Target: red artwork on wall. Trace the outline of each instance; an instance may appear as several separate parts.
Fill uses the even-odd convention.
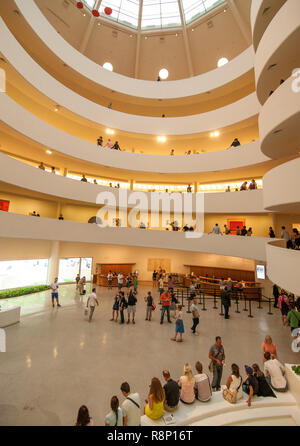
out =
[[[241,230],[245,224],[245,220],[239,219],[231,219],[227,221],[227,225],[230,230],[230,234],[232,235],[236,235],[237,226]]]
[[[9,211],[9,207],[10,201],[4,200],[0,200],[0,210],[3,211],[7,212]]]

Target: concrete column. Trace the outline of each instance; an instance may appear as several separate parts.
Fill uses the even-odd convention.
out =
[[[63,175],[65,177],[66,177],[68,173],[68,169],[66,168],[64,168]]]
[[[55,277],[58,277],[59,263],[59,258],[60,242],[58,241],[52,241],[51,247],[51,251],[49,260],[48,264],[47,283],[48,284],[52,283],[54,281]]]
[[[134,180],[130,180],[130,190],[133,190]]]
[[[198,191],[198,183],[196,182],[194,182],[194,193],[197,193]]]

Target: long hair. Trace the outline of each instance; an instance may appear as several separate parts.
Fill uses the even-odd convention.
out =
[[[271,336],[267,335],[265,338],[265,343],[272,345],[270,344],[272,344],[272,340]]]
[[[119,401],[117,396],[113,396],[111,399],[111,408],[113,412],[114,412],[116,417],[116,421],[115,426],[119,425],[118,424],[118,415]]]
[[[185,363],[184,370],[184,375],[187,377],[188,381],[192,381],[193,377],[191,366],[187,363],[186,365]]]
[[[152,394],[153,396],[154,401],[158,403],[164,401],[165,397],[164,389],[163,388],[159,379],[155,377],[154,377],[151,382],[151,384],[149,394]]]
[[[239,368],[237,364],[233,363],[231,366],[232,372],[232,374],[238,378],[240,377]]]
[[[260,369],[257,363],[253,364],[252,367],[253,371],[256,376],[257,377],[264,376],[264,374]]]
[[[82,405],[79,409],[77,419],[76,426],[86,426],[89,424],[90,420],[89,412],[88,408],[84,405]]]

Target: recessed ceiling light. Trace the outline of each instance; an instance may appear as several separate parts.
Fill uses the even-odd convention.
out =
[[[218,131],[214,131],[210,133],[210,137],[218,137],[220,134],[220,132]]]
[[[107,128],[106,130],[106,134],[113,135],[115,134],[115,131],[113,129]]]
[[[60,106],[59,105],[55,105],[54,111],[57,112],[60,110]]]
[[[109,71],[113,71],[113,67],[111,63],[110,62],[106,62],[103,64],[103,68],[107,69]]]
[[[158,136],[157,139],[157,141],[162,143],[166,142],[167,139],[166,136]]]
[[[168,78],[169,74],[168,70],[166,68],[162,68],[159,72],[159,77],[164,80]]]
[[[52,151],[48,150],[46,150],[46,153],[49,155],[53,154],[52,153]]]
[[[218,67],[222,67],[223,66],[229,62],[227,58],[225,57],[223,57],[219,59],[217,65]]]

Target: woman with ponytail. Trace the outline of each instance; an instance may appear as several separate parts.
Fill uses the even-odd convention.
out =
[[[121,409],[119,406],[119,401],[117,396],[113,396],[111,399],[111,411],[105,418],[105,426],[123,426],[123,414]]]

